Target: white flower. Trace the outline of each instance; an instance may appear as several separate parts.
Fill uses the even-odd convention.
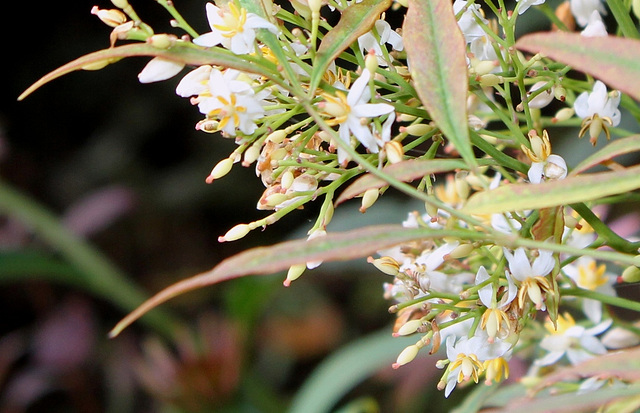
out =
[[[220,8],[211,3],[207,3],[206,8],[207,18],[212,31],[198,37],[193,40],[195,44],[206,47],[212,47],[220,44],[234,53],[239,55],[253,52],[255,44],[255,29],[266,29],[277,35],[278,29],[271,23],[253,13],[248,13],[245,8],[238,9],[232,1],[228,3],[229,10],[227,11]]]
[[[208,83],[212,68],[210,65],[204,65],[193,70],[183,77],[176,88],[176,94],[182,97],[196,96],[208,91]]]
[[[535,96],[535,97],[528,101],[528,106],[531,108],[543,108],[553,101],[554,97],[554,86],[545,90]],[[529,95],[547,85],[550,82],[544,81],[539,81],[532,85],[527,95]]]
[[[567,166],[565,161],[561,156],[551,154],[551,146],[548,134],[544,129],[542,138],[538,136],[534,130],[529,133],[532,150],[523,145],[521,147],[523,151],[532,162],[532,164],[528,172],[529,181],[534,184],[538,184],[542,182],[543,178],[547,180],[557,180],[564,179],[567,174]]]
[[[507,274],[508,286],[506,291],[497,302],[497,296],[498,290],[496,284],[492,282],[484,286],[477,291],[481,302],[487,308],[483,314],[481,324],[481,328],[486,331],[489,337],[491,343],[496,337],[505,338],[509,331],[510,321],[503,309],[513,301],[517,294],[517,290],[512,278]],[[478,270],[475,280],[475,285],[479,285],[491,278],[483,265]]]
[[[602,15],[607,15],[606,9],[604,7],[601,0],[570,0],[570,5],[571,11],[576,20],[578,24],[582,27],[586,26],[588,24],[592,14],[595,11]]]
[[[608,35],[608,33],[605,25],[600,14],[597,10],[594,10],[590,16],[587,24],[585,28],[581,33],[582,36],[589,37],[604,37]]]
[[[146,64],[142,71],[138,74],[138,78],[141,83],[151,83],[166,80],[178,74],[185,66],[183,63],[179,63],[157,57],[155,57]]]
[[[325,94],[325,101],[321,103],[322,112],[334,118],[327,121],[332,126],[339,125],[339,136],[345,142],[350,143],[351,133],[368,149],[373,153],[377,153],[379,148],[375,138],[368,123],[363,121],[363,119],[381,116],[393,112],[394,107],[385,103],[369,104],[370,94],[368,82],[371,76],[368,70],[364,69],[361,76],[354,82],[346,97],[342,91],[337,91],[337,97]],[[340,147],[338,149],[338,158],[341,163],[347,159],[347,154],[342,151]]]
[[[493,61],[498,59],[498,56],[494,48],[493,43],[494,43],[490,36],[484,34],[476,38],[470,42],[470,50],[473,54],[475,58],[481,61]],[[499,66],[496,66],[493,71],[500,71]]]
[[[504,254],[508,262],[510,272],[515,279],[520,282],[518,293],[518,307],[524,308],[524,300],[527,295],[535,305],[537,309],[545,310],[546,308],[542,294],[551,291],[551,284],[545,277],[549,274],[554,267],[555,263],[552,251],[539,250],[539,254],[531,265],[523,247],[516,249],[513,254],[505,248],[503,248]]]
[[[380,39],[378,42],[372,31],[366,33],[358,38],[358,42],[359,48],[365,52],[373,49],[378,59],[379,66],[387,67],[389,63],[386,60],[381,47],[387,43],[391,45],[394,50],[401,51],[403,50],[403,45],[402,38],[398,33],[391,29],[391,26],[384,20],[380,19],[375,22],[375,29]]]
[[[544,337],[540,343],[540,347],[549,353],[534,362],[537,366],[543,366],[550,365],[556,362],[566,355],[570,362],[574,365],[591,358],[595,355],[605,354],[607,351],[605,347],[596,336],[602,333],[610,327],[612,320],[607,320],[591,328],[587,329],[582,326],[576,325],[571,315],[567,313],[565,316],[559,315],[557,320],[558,330],[554,329],[550,322],[545,325],[551,334]]]
[[[545,0],[516,0],[518,3],[518,14],[520,15],[524,13],[526,11],[532,6],[544,4]]]
[[[456,0],[453,4],[453,10],[456,15],[462,11],[463,12],[458,21],[458,24],[465,38],[466,43],[470,43],[477,39],[485,36],[486,34],[482,27],[478,23],[476,19],[481,20],[484,24],[488,24],[488,22],[483,16],[480,11],[480,4],[473,4],[469,6],[467,1],[463,0]]]
[[[577,116],[584,119],[592,116],[596,114],[601,118],[610,118],[613,126],[617,126],[620,122],[621,114],[618,108],[620,101],[620,94],[618,93],[613,96],[608,95],[606,86],[600,81],[596,81],[594,85],[591,93],[585,92],[581,93],[576,99],[574,103],[574,109]]]
[[[606,295],[615,296],[616,294],[613,285],[616,280],[614,275],[606,273],[606,267],[604,263],[598,266],[596,261],[590,257],[581,257],[572,263],[565,266],[563,269],[567,276],[574,280],[577,286],[584,289],[601,293]],[[599,323],[602,318],[602,303],[598,300],[582,298],[582,309],[586,316],[594,323]]]
[[[197,103],[201,112],[209,118],[219,119],[218,129],[231,136],[236,136],[236,129],[245,134],[252,134],[258,126],[254,122],[264,115],[264,109],[259,99],[255,96],[250,84],[236,79],[240,72],[227,69],[224,74],[219,69],[212,69],[209,77],[208,88],[211,96],[192,99],[192,102]]]

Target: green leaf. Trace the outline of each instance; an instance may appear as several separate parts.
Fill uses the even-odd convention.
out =
[[[358,37],[370,31],[373,26],[383,12],[387,10],[392,4],[392,0],[365,0],[359,3],[352,3],[343,11],[338,24],[325,34],[318,50],[314,64],[314,70],[311,77],[309,90],[313,91],[317,88],[329,65],[344,51],[357,41]]]
[[[17,99],[22,100],[39,88],[53,80],[74,71],[97,65],[106,65],[127,57],[141,56],[158,57],[171,61],[188,65],[218,65],[264,76],[272,79],[282,87],[290,88],[273,73],[277,73],[274,65],[263,60],[258,63],[256,59],[245,56],[238,56],[227,50],[220,48],[203,49],[188,43],[179,43],[170,49],[160,49],[144,43],[136,43],[102,50],[85,55],[64,65],[44,76],[26,90]]]
[[[383,170],[385,173],[403,182],[409,182],[432,174],[452,171],[458,169],[468,169],[468,167],[463,161],[455,159],[413,159],[386,166]],[[371,174],[366,174],[358,179],[354,182],[342,192],[336,201],[336,205],[341,203],[363,193],[367,190],[373,188],[381,188],[388,185],[386,181]],[[481,160],[480,164],[483,165],[495,164],[494,160]]]
[[[457,24],[450,0],[410,0],[403,28],[404,43],[412,77],[415,83],[415,88],[423,104],[438,127],[455,147],[468,165],[472,167],[476,165],[474,154],[470,143],[466,105],[469,82],[465,57],[466,49],[464,38]]]
[[[619,0],[605,0],[617,23],[618,23],[619,29],[625,37],[638,39],[640,36],[636,27],[630,15],[630,3]]]
[[[617,139],[609,143],[604,147],[595,153],[591,155],[578,164],[569,174],[569,176],[573,176],[602,163],[608,161],[617,156],[629,153],[640,151],[640,135],[634,135],[618,139]]]
[[[355,386],[380,369],[386,366],[390,367],[404,347],[415,343],[416,337],[392,337],[388,328],[353,342],[347,346],[335,352],[319,365],[295,396],[288,413],[323,413],[332,411],[332,407],[347,393]]]
[[[524,36],[516,42],[515,48],[532,53],[540,53],[559,62],[569,65],[574,69],[592,75],[612,87],[626,93],[635,99],[640,101],[640,47],[640,40],[612,36],[602,37],[585,37],[577,33],[557,32],[536,33]]]
[[[626,192],[640,188],[640,166],[635,166],[624,170],[583,175],[576,177],[568,177],[562,180],[545,182],[540,184],[532,184],[526,183],[505,185],[489,191],[480,192],[471,196],[461,211],[471,214],[500,213],[504,212],[544,208],[593,200],[608,196]]]

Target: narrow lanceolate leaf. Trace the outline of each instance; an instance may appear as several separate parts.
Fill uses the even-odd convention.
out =
[[[600,37],[585,37],[577,33],[555,32],[546,32],[544,33],[536,33],[524,36],[516,42],[516,48],[532,53],[540,53],[559,62],[569,65],[574,69],[592,75],[612,87],[626,93],[635,99],[640,100],[640,51],[640,40],[624,38],[614,36]]]
[[[513,211],[544,208],[593,200],[634,190],[640,188],[640,166],[635,166],[623,170],[583,175],[576,177],[568,177],[562,180],[546,182],[539,184],[527,184],[529,183],[505,185],[492,190],[474,194],[469,199],[466,205],[462,208],[463,212],[473,214],[498,213]]]
[[[404,182],[409,182],[433,174],[452,171],[458,169],[468,169],[467,165],[461,160],[453,159],[413,159],[386,166],[383,170],[386,174]],[[366,174],[358,179],[341,193],[336,202],[336,205],[341,203],[365,192],[366,190],[374,188],[381,188],[389,184],[386,181],[371,174]],[[494,160],[481,160],[480,164],[495,164]]]
[[[455,147],[469,166],[475,166],[475,160],[469,137],[466,103],[468,90],[468,77],[465,57],[466,49],[464,38],[458,26],[450,0],[410,0],[403,28],[404,44],[415,88],[423,104],[438,127]]]
[[[373,26],[383,12],[387,10],[392,4],[392,0],[364,0],[359,3],[353,3],[344,10],[337,25],[327,32],[319,46],[310,83],[310,90],[315,90],[318,86],[328,67],[339,55],[353,44],[362,35],[370,31]]]
[[[180,44],[168,49],[160,49],[144,43],[137,43],[110,48],[88,54],[66,64],[44,76],[21,94],[17,100],[22,100],[30,94],[47,83],[71,72],[91,67],[106,65],[127,57],[141,56],[158,57],[171,61],[188,65],[203,65],[208,64],[234,68],[239,70],[257,74],[271,78],[278,82],[273,73],[277,73],[274,66],[271,71],[265,67],[271,63],[262,62],[258,64],[249,60],[244,56],[238,56],[222,48],[203,49],[190,44]],[[279,82],[283,87],[287,87],[283,82]]]
[[[588,157],[578,164],[569,174],[570,176],[578,174],[593,167],[611,160],[615,157],[625,154],[640,151],[640,135],[634,135],[614,140],[597,152]]]
[[[145,302],[116,325],[109,335],[114,338],[125,328],[150,310],[162,303],[183,293],[231,279],[253,274],[270,274],[287,269],[291,266],[312,261],[343,261],[363,257],[374,253],[379,250],[412,240],[448,236],[461,236],[457,232],[451,231],[424,229],[410,229],[395,225],[385,225],[361,228],[353,231],[331,234],[308,241],[304,240],[289,241],[268,247],[261,247],[248,250],[225,260],[209,271],[181,281],[166,288]]]

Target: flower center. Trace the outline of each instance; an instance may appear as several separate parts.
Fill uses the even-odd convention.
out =
[[[606,268],[605,264],[600,264],[602,265],[596,267],[596,261],[591,261],[586,265],[580,265],[578,268],[578,280],[577,284],[582,288],[591,290],[595,290],[599,287],[606,284],[608,280],[606,276],[604,275]]]
[[[246,9],[242,8],[240,10],[231,2],[229,2],[229,13],[220,12],[224,23],[223,25],[214,25],[215,29],[219,30],[224,37],[231,38],[244,31],[244,24],[246,23],[247,15]]]
[[[478,381],[478,375],[483,371],[483,367],[475,354],[467,354],[461,353],[457,355],[457,356],[455,361],[451,364],[451,370],[453,370],[460,366],[460,370],[458,374],[457,381],[459,383],[469,380],[469,378],[473,378],[474,382],[477,383]]]

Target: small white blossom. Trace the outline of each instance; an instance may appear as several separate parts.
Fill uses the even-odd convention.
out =
[[[620,94],[616,93],[613,97],[607,93],[607,87],[600,81],[596,81],[594,85],[591,93],[585,92],[581,93],[576,99],[574,103],[574,109],[577,116],[584,119],[592,116],[596,114],[601,118],[611,118],[612,126],[616,126],[620,123],[621,117],[621,113],[618,107],[620,100]]]
[[[386,61],[382,48],[386,43],[390,44],[394,50],[401,51],[403,50],[402,36],[390,28],[392,27],[384,20],[380,19],[375,22],[375,29],[380,39],[378,42],[372,31],[366,33],[358,38],[358,44],[360,49],[365,52],[373,49],[378,60],[379,66],[385,67],[390,63]]]
[[[527,11],[531,6],[539,5],[543,4],[546,0],[516,0],[518,3],[518,14],[520,15]]]
[[[485,24],[488,24],[488,22],[481,13],[479,4],[468,5],[468,2],[464,0],[456,0],[453,4],[453,10],[456,15],[462,11],[462,14],[459,19],[458,24],[465,38],[466,43],[470,43],[477,39],[485,36],[486,34],[482,27],[478,24],[477,19]]]
[[[193,40],[195,44],[206,47],[212,47],[220,44],[234,53],[239,55],[243,54],[247,54],[255,51],[255,29],[266,29],[277,35],[278,30],[275,26],[264,19],[253,13],[248,13],[245,8],[238,9],[233,2],[229,2],[228,5],[229,10],[224,10],[211,3],[207,3],[206,8],[207,18],[212,31],[198,37]]]
[[[539,250],[539,255],[531,264],[527,256],[524,248],[519,248],[515,250],[513,254],[505,248],[502,249],[509,265],[509,270],[511,274],[520,284],[518,292],[518,306],[523,309],[525,296],[529,297],[531,301],[535,304],[537,309],[546,310],[542,293],[551,291],[551,286],[549,282],[545,277],[549,274],[554,267],[555,263],[552,251]]]

